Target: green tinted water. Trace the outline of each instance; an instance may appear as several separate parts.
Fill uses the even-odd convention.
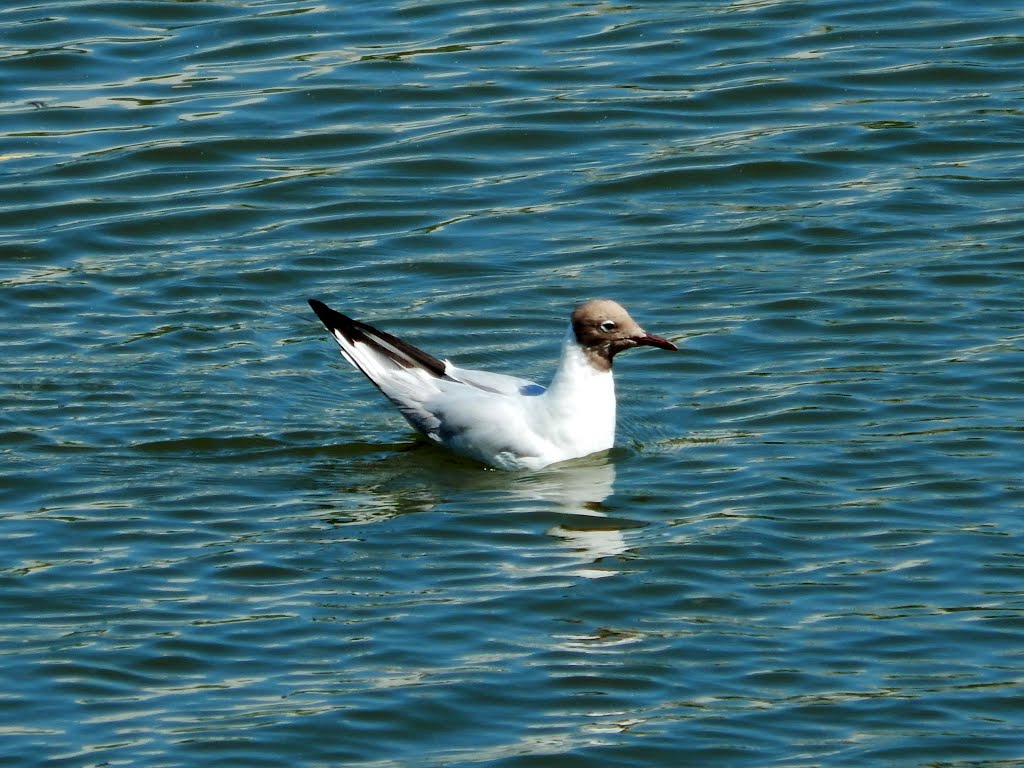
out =
[[[4,66],[0,160],[2,506],[0,760],[9,765],[639,766],[1010,765],[1022,761],[1022,413],[1024,240],[1021,95],[1024,24],[1015,6],[954,2],[857,9],[841,3],[527,4],[404,3],[373,9],[296,2],[108,3],[15,6],[0,12]],[[620,299],[646,327],[685,346],[680,356],[638,352],[618,362],[619,448],[606,455],[526,476],[489,472],[416,443],[401,420],[339,356],[304,302],[316,296],[462,364],[546,379],[571,305],[598,294]]]

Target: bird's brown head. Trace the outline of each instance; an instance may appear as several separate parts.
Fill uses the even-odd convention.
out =
[[[651,346],[669,350],[679,350],[673,343],[661,337],[649,334],[616,302],[606,299],[596,299],[581,304],[573,312],[571,322],[576,341],[581,345],[594,367],[601,371],[611,370],[613,357],[619,352],[638,346]]]

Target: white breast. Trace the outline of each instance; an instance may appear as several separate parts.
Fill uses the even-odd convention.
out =
[[[599,371],[591,363],[576,341],[570,330],[565,339],[559,366],[549,388],[538,404],[543,408],[542,418],[547,418],[542,430],[563,456],[559,461],[610,449],[614,443],[616,418],[616,405],[614,381],[611,371]]]

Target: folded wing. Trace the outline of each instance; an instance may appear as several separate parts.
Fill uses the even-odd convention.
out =
[[[309,304],[339,345],[342,354],[348,362],[365,374],[378,389],[394,403],[412,426],[434,440],[443,441],[446,430],[442,420],[458,412],[462,400],[472,411],[480,407],[480,396],[531,396],[543,393],[543,387],[520,378],[487,372],[462,369],[437,358],[399,338],[347,316],[314,299],[310,299]]]

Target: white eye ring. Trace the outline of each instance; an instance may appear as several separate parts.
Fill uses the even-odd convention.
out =
[[[604,332],[610,332],[616,328],[616,323],[611,320],[606,320],[601,322],[599,326],[600,330]]]

